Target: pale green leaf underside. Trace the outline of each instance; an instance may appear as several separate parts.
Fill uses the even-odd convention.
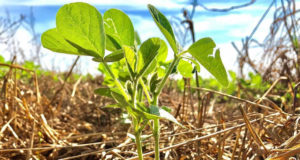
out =
[[[65,39],[82,48],[93,52],[98,54],[97,57],[104,57],[105,45],[105,36],[102,17],[96,8],[86,3],[80,2],[73,3],[67,4],[60,8],[57,14],[56,19],[56,26],[58,31]]]
[[[104,26],[106,34],[110,35],[110,36],[117,41],[120,45],[121,46],[125,45],[130,46],[134,46],[134,35],[135,35],[133,26],[131,21],[129,17],[123,12],[117,9],[110,9],[105,12],[103,17],[104,21]]]
[[[76,48],[74,47],[69,43],[58,33],[56,28],[52,28],[54,29],[50,29],[43,33],[41,37],[41,42],[43,46],[43,47],[55,52],[71,54],[79,55],[83,55],[85,54],[80,54]]]
[[[192,64],[186,61],[181,59],[178,64],[177,68],[179,72],[183,77],[190,78],[194,75],[192,73],[193,69]]]
[[[179,53],[178,52],[178,49],[176,44],[176,40],[171,26],[169,22],[165,16],[157,9],[152,5],[148,4],[148,8],[155,22],[169,43],[175,54]]]
[[[226,71],[221,59],[219,48],[215,53],[215,55],[213,55],[214,49],[216,46],[214,42],[211,38],[205,38],[201,39],[196,42],[189,47],[188,52],[204,67],[223,85],[226,86],[228,85],[228,79]]]

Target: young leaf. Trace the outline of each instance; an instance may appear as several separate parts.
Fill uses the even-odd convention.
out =
[[[124,51],[122,49],[118,49],[120,50],[117,50],[108,55],[104,57],[104,62],[113,62],[121,60],[123,57],[124,59]]]
[[[148,4],[148,8],[155,22],[167,40],[176,55],[178,52],[178,50],[175,37],[171,26],[169,22],[165,16],[157,9],[152,5]]]
[[[106,34],[106,43],[105,45],[107,46],[105,46],[107,50],[111,51],[115,51],[120,49],[122,48],[118,42],[112,37],[110,35]]]
[[[226,86],[228,85],[228,79],[227,74],[221,59],[219,48],[213,56],[213,52],[216,45],[215,45],[214,41],[210,38],[204,38],[199,40],[193,44],[188,48],[188,52],[204,67],[223,85]]]
[[[113,91],[111,91],[111,94],[115,101],[121,105],[124,106],[128,106],[129,105],[123,96],[123,95],[117,92]]]
[[[161,39],[159,38],[149,38],[149,39],[142,43],[142,44],[138,52],[137,73],[138,71],[139,76],[143,75],[145,72],[149,67],[157,55],[161,44]]]
[[[135,65],[136,67],[136,57],[135,53],[131,48],[127,46],[123,46],[124,51],[126,60],[129,65],[130,69],[128,69],[134,72],[136,68]]]
[[[154,73],[151,78],[149,82],[150,90],[151,93],[154,93],[158,85],[161,81],[161,79],[159,79],[158,74],[159,73]]]
[[[157,119],[161,118],[157,115],[149,113],[145,111],[133,108],[132,109],[136,114],[137,112],[137,115],[144,117],[146,119],[151,120]]]
[[[167,58],[168,50],[167,44],[166,44],[162,39],[160,43],[160,47],[159,49],[156,57],[147,69],[144,74],[144,75],[148,75],[154,71],[158,66],[159,68],[159,63],[164,62],[165,62],[166,58]]]
[[[196,71],[200,72],[200,64],[194,59],[190,57],[184,57],[187,59],[192,62],[195,66]]]
[[[80,2],[73,3],[67,4],[60,8],[57,14],[56,19],[56,24],[58,32],[66,39],[76,45],[86,50],[92,51],[98,54],[97,57],[104,57],[105,43],[105,37],[102,17],[96,8],[86,3]]]
[[[100,88],[99,88],[95,90],[94,89],[94,93],[99,95],[104,96],[111,98],[113,98],[111,94],[111,89],[110,88],[106,88],[102,87]]]
[[[58,33],[56,28],[52,28],[54,29],[50,29],[43,33],[41,37],[41,42],[43,46],[43,47],[55,52],[71,54],[80,55],[84,55],[83,53],[81,54],[78,51],[78,50],[65,40],[64,37],[60,36],[62,35]]]
[[[159,117],[170,121],[173,122],[182,127],[185,127],[177,121],[175,117],[165,110],[156,106],[151,105],[150,108],[150,114],[153,114],[159,116]]]
[[[190,78],[193,76],[192,71],[193,71],[193,67],[192,67],[191,63],[190,63],[186,61],[181,59],[179,62],[178,66],[177,67],[177,68],[179,72],[183,77]]]
[[[131,21],[129,17],[123,12],[117,9],[108,9],[104,14],[103,19],[104,17],[104,22],[105,32],[119,43],[121,47],[122,46],[125,45],[134,47],[134,29]]]
[[[106,88],[103,87],[99,88],[95,90],[94,89],[94,93],[99,95],[109,97],[109,98],[113,98],[115,101],[123,106],[128,105],[128,104],[125,99],[122,95],[118,89],[114,88]]]

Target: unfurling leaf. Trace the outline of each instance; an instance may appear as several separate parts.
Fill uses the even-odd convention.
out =
[[[177,68],[179,72],[183,77],[190,78],[194,75],[192,73],[193,69],[192,64],[186,61],[181,59],[179,62],[178,66],[177,67]]]
[[[159,50],[161,43],[162,40],[159,38],[149,38],[149,39],[142,43],[142,44],[138,52],[137,73],[138,71],[139,76],[141,76],[145,73],[148,68],[150,68],[151,64],[155,59],[159,52]]]

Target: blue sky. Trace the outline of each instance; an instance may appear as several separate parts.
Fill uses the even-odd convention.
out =
[[[215,41],[221,50],[221,58],[222,56],[226,68],[237,71],[237,65],[236,60],[237,54],[231,45],[232,42],[240,43],[241,39],[250,34],[262,15],[268,7],[272,0],[257,0],[254,4],[248,7],[235,10],[228,12],[209,12],[197,6],[193,21],[194,20],[195,25],[196,39],[204,37],[212,37]],[[145,1],[139,0],[91,0],[89,1],[84,1],[97,7],[102,14],[109,8],[117,8],[122,10],[129,15],[142,40],[155,36],[158,37],[162,37],[162,35],[154,23],[149,13],[148,13],[146,5],[150,3],[154,5],[170,19],[182,18],[182,9],[184,8],[191,9],[190,0],[149,0]],[[73,0],[0,0],[1,16],[5,15],[5,9],[10,12],[12,17],[18,17],[20,13],[27,15],[30,13],[31,6],[33,8],[35,19],[35,27],[37,32],[41,33],[50,28],[55,27],[55,15],[59,8],[64,4],[71,2],[76,2]],[[44,67],[52,68],[50,66],[54,64],[60,66],[62,70],[71,64],[75,56],[66,55],[50,54],[46,49],[42,49],[42,57],[46,57],[43,63]],[[246,3],[251,0],[244,0],[242,3],[241,0],[201,0],[201,3],[211,8],[226,8],[235,5]],[[267,34],[269,25],[272,21],[272,14],[269,14],[257,32],[253,37],[261,41],[262,41]],[[88,72],[95,73],[96,71],[97,64],[90,63],[89,58],[85,57],[81,61],[80,70],[84,73]],[[24,29],[18,35],[23,44],[28,35]],[[59,64],[64,63],[66,67]],[[256,56],[255,52],[252,56]],[[5,53],[1,50],[0,48],[1,53]],[[4,56],[9,57],[9,55]]]

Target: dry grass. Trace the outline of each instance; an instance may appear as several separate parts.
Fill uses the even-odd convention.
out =
[[[32,79],[25,83],[22,79],[15,79],[15,73],[23,68],[16,65],[11,67],[6,77],[0,81],[1,90],[0,115],[0,159],[136,159],[135,144],[128,135],[131,131],[129,124],[124,123],[120,117],[122,113],[120,109],[103,108],[112,101],[94,94],[93,89],[101,85],[102,77],[93,80],[81,81],[81,78],[72,83],[60,81],[56,82],[50,77],[42,77],[36,78],[34,72],[27,71],[32,74]],[[273,86],[281,81],[279,79],[258,101],[252,101],[225,94],[207,89],[200,89],[202,98],[198,109],[198,102],[195,95],[189,96],[183,96],[174,90],[165,91],[161,98],[160,103],[173,109],[173,115],[177,114],[177,118],[186,128],[179,127],[170,122],[163,121],[161,132],[161,159],[264,159],[273,157],[275,159],[287,159],[300,153],[298,140],[300,139],[299,128],[299,116],[287,113],[292,111],[292,106],[284,111],[273,102],[267,99],[271,92],[274,97]],[[151,137],[143,141],[145,157],[152,160],[153,154],[153,141]],[[151,135],[150,128],[145,128],[144,135]],[[64,85],[63,90],[58,94],[54,94]],[[186,99],[184,106],[182,103],[182,99]],[[52,103],[53,96],[57,96]],[[224,96],[228,98],[226,102]]]

